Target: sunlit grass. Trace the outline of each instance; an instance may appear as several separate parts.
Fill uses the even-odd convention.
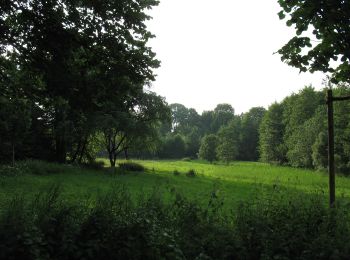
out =
[[[63,192],[63,196],[68,200],[94,199],[99,194],[106,192],[114,185],[124,185],[129,188],[133,197],[136,197],[155,188],[160,189],[165,199],[180,193],[203,204],[207,203],[213,193],[223,199],[226,207],[230,208],[235,206],[241,201],[246,201],[258,196],[263,196],[276,190],[284,190],[288,194],[303,193],[306,197],[310,194],[323,192],[327,203],[328,183],[328,178],[326,173],[309,170],[286,167],[274,166],[262,163],[250,162],[236,162],[229,165],[219,164],[212,164],[202,161],[135,161],[147,167],[145,173],[132,173],[116,174],[108,169],[98,171],[72,167],[61,173],[41,176],[27,174],[15,177],[0,177],[0,205],[15,194],[20,194],[26,196],[32,196],[39,191],[53,184],[60,184]],[[336,184],[337,198],[344,197],[350,197],[350,178],[337,175]],[[196,177],[187,177],[186,174],[192,168],[196,173]],[[172,173],[176,170],[180,172],[179,176]]]

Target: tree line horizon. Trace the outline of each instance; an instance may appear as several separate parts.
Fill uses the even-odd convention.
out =
[[[306,86],[301,90],[286,97],[282,101],[272,103],[267,109],[260,107],[253,107],[247,112],[239,114],[234,114],[234,108],[229,104],[218,104],[214,110],[203,111],[200,115],[196,110],[177,103],[169,104],[172,114],[172,123],[164,124],[159,128],[160,137],[157,148],[152,151],[133,150],[129,153],[139,158],[182,159],[192,159],[201,158],[212,162],[216,160],[228,163],[234,161],[259,161],[276,164],[307,168],[322,169],[327,169],[327,154],[328,150],[327,137],[327,122],[326,89],[317,91],[311,86]],[[347,102],[335,105],[336,152],[337,170],[344,172],[349,171],[350,161],[350,148],[348,135],[350,131],[350,118],[345,111],[350,111],[350,106]],[[349,85],[341,84],[332,88],[336,95],[350,95]]]
[[[267,111],[258,107],[241,115],[234,115],[234,109],[226,104],[219,105],[211,112],[202,113],[198,120],[198,113],[189,109],[197,123],[193,123],[191,130],[184,122],[174,120],[174,107],[168,106],[164,98],[146,89],[155,79],[154,70],[161,65],[155,54],[147,44],[154,36],[147,28],[146,21],[152,18],[146,12],[159,4],[157,0],[144,1],[140,0],[106,1],[55,0],[45,1],[3,0],[0,5],[0,162],[9,162],[28,158],[65,163],[93,163],[100,150],[105,150],[112,166],[116,165],[117,157],[142,156],[174,157],[177,152],[189,157],[198,155],[211,161],[217,159],[227,162],[234,160],[257,160],[300,167],[324,168],[326,151],[324,127],[324,94],[308,87],[278,103],[272,104]],[[286,25],[294,27],[296,35],[277,51],[283,62],[304,72],[322,71],[331,75],[330,81],[336,85],[335,94],[347,93],[350,80],[349,29],[348,22],[350,2],[336,0],[321,2],[316,0],[304,1],[294,1],[278,0],[281,10],[278,14],[281,20],[286,20]],[[341,171],[349,169],[348,104],[337,104],[335,108],[336,152],[336,163]],[[184,109],[178,104],[178,116]],[[308,29],[313,26],[312,38]]]

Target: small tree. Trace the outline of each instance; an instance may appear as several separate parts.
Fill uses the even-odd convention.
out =
[[[216,135],[212,134],[202,137],[201,144],[199,151],[199,157],[203,159],[208,160],[211,164],[217,158],[216,153],[217,148],[218,144],[218,138]]]

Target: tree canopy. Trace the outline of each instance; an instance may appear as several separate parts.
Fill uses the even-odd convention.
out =
[[[36,154],[36,148],[32,147],[30,157],[37,156],[41,158],[47,157],[64,163],[68,157],[73,160],[84,154],[88,142],[98,129],[95,118],[101,114],[132,113],[132,109],[145,99],[144,89],[155,77],[153,69],[159,67],[159,62],[146,42],[154,36],[147,30],[145,23],[150,17],[146,14],[147,10],[158,4],[156,0],[144,1],[140,0],[104,1],[56,0],[42,1],[6,0],[0,2],[0,85],[2,89],[0,96],[7,100],[16,99],[19,95],[29,107],[30,128],[32,142],[43,148],[43,154]]]
[[[287,26],[294,26],[296,31],[296,36],[289,40],[278,52],[281,56],[282,61],[303,71],[315,72],[314,71],[328,72],[333,74],[333,81],[338,82],[342,81],[350,83],[350,29],[349,25],[350,19],[350,2],[341,0],[329,0],[325,1],[315,0],[278,0],[282,9],[279,13],[280,19],[286,19]]]

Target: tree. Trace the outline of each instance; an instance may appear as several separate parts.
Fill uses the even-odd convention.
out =
[[[204,136],[201,141],[201,145],[199,151],[199,157],[202,159],[208,160],[211,164],[217,158],[216,153],[217,148],[218,144],[218,138],[217,136],[213,134],[209,134],[209,135]]]
[[[211,130],[215,133],[223,126],[228,124],[234,117],[234,111],[233,107],[229,104],[224,103],[222,104],[218,104],[214,110],[212,126],[211,124]]]
[[[238,158],[241,160],[252,161],[257,161],[259,158],[258,146],[259,144],[259,128],[262,120],[266,111],[266,109],[262,107],[255,107],[250,109],[247,113],[243,114],[241,122],[240,133],[239,154]]]
[[[175,131],[179,130],[177,129],[184,125],[188,118],[188,110],[184,105],[177,103],[173,103],[175,104],[170,104],[170,106],[172,117],[172,127],[174,131]]]
[[[160,155],[162,158],[166,158],[177,159],[181,158],[185,156],[186,146],[185,142],[183,138],[180,134],[169,134],[165,139],[161,150]]]
[[[226,126],[224,126],[219,130],[218,135],[219,143],[217,149],[217,156],[220,160],[226,162],[224,163],[228,163],[237,159],[239,150],[240,134],[240,118],[236,117]]]
[[[171,112],[172,116],[172,130],[183,135],[187,135],[191,132],[194,127],[198,127],[200,123],[200,117],[196,110],[192,108],[187,109],[184,105],[177,103],[175,103],[170,105]]]
[[[326,126],[322,123],[326,117],[325,110],[320,107],[324,102],[324,98],[321,92],[317,92],[311,87],[306,87],[296,94],[292,94],[283,101],[284,107],[283,118],[283,122],[285,126],[284,141],[287,151],[287,158],[290,165],[298,167],[312,167],[312,159],[311,155],[312,153],[311,148],[314,143],[317,136],[321,130],[321,128]]]
[[[321,131],[316,138],[315,142],[312,146],[312,154],[313,166],[317,169],[319,170],[326,169],[328,164],[328,145],[327,134],[325,131]]]
[[[286,162],[286,148],[284,144],[283,139],[285,128],[283,121],[283,105],[281,104],[275,103],[270,106],[268,110],[264,116],[260,127],[259,134],[259,143],[260,159],[265,162],[284,163]]]
[[[284,61],[289,65],[300,69],[300,71],[308,71],[312,72],[316,71],[329,72],[333,74],[333,81],[337,82],[341,81],[350,82],[350,29],[349,25],[350,15],[350,1],[330,0],[325,1],[313,0],[296,0],[292,1],[286,0],[278,0],[282,9],[279,13],[280,19],[287,19],[287,26],[295,26],[296,35],[285,45],[277,52],[281,55],[282,62]],[[313,38],[308,32],[312,30]]]
[[[321,149],[320,143],[322,136],[320,136],[320,132],[327,127],[325,122],[326,114],[325,107],[319,106],[313,117],[309,119],[295,129],[289,137],[287,145],[287,158],[290,165],[296,167],[304,167],[311,168],[314,166],[319,164],[314,161],[315,160],[319,161],[315,154],[313,156],[313,147],[317,150]],[[318,145],[314,146],[317,141]]]
[[[170,120],[170,112],[163,98],[150,91],[149,93],[141,93],[139,97],[133,101],[135,102],[125,106],[123,108],[117,105],[107,113],[102,114],[97,120],[100,129],[104,137],[104,145],[108,153],[111,166],[115,167],[117,157],[120,153],[124,152],[127,158],[127,151],[133,147],[136,143],[139,147],[143,141],[140,140],[144,139],[144,145],[147,139],[155,135],[155,125],[164,121]]]
[[[202,135],[206,135],[214,132],[212,129],[213,122],[214,118],[214,112],[212,111],[203,111],[200,117],[200,127]]]
[[[52,143],[49,147],[53,147],[57,161],[65,162],[69,148],[76,149],[81,153],[83,145],[90,135],[95,134],[86,129],[92,126],[85,122],[91,121],[98,113],[104,112],[112,101],[122,106],[126,102],[131,102],[134,97],[143,91],[143,87],[151,82],[154,78],[153,69],[159,66],[159,62],[155,59],[155,55],[147,45],[147,41],[153,36],[145,27],[145,21],[150,18],[145,11],[158,4],[157,0],[143,1],[83,1],[75,0],[27,1],[17,0],[15,1],[2,1],[0,5],[0,50],[3,58],[7,59],[11,56],[16,55],[16,66],[26,73],[29,78],[40,78],[43,84],[33,85],[32,89],[26,90],[25,94],[31,97],[31,102],[41,108],[50,120],[49,124],[45,124],[47,131],[52,133]],[[70,153],[76,155],[76,150]]]
[[[200,131],[198,127],[194,127],[191,132],[187,135],[185,136],[186,150],[186,156],[193,157],[191,158],[196,158],[199,151],[200,146],[201,136]]]

